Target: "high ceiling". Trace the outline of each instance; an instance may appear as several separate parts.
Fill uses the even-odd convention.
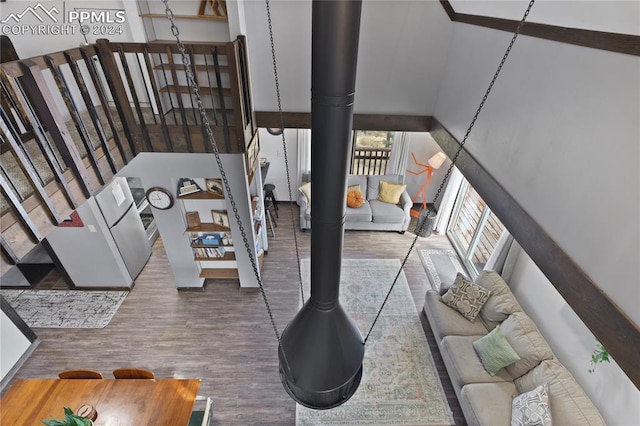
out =
[[[636,0],[537,0],[533,7],[527,21],[546,24],[574,28],[635,35],[640,35],[640,2]],[[509,0],[497,1],[475,0],[450,0],[450,4],[457,13],[479,15],[516,20],[520,20],[530,0]]]

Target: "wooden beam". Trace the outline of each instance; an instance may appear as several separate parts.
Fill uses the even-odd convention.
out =
[[[82,74],[75,58],[65,52],[64,55],[80,92],[86,108],[97,134],[100,144],[105,152],[105,156],[113,174],[117,173],[117,170],[114,159],[108,147],[108,141],[92,99]],[[88,69],[89,64],[86,64]]]
[[[146,128],[146,125],[144,116],[137,93],[134,81],[133,80],[125,53],[121,46],[119,46],[118,51],[120,60],[120,64],[124,73],[129,88],[129,92],[132,98],[133,104],[138,117],[138,126],[142,133],[145,143],[146,151],[153,152],[153,147]],[[137,61],[138,59],[137,54],[134,54]]]
[[[135,131],[138,127],[134,117],[127,93],[121,78],[119,69],[109,42],[107,39],[98,39],[96,42],[96,52],[111,94],[122,123],[124,133],[128,140],[130,149],[135,157],[140,151],[138,147],[142,146],[142,141],[140,137],[140,133]],[[108,104],[104,104],[106,109]]]
[[[10,133],[5,133],[4,129],[0,129],[0,135],[8,144],[16,162],[27,178],[27,179],[44,205],[47,214],[54,224],[58,225],[62,221],[40,182],[40,180],[34,168],[33,168],[15,139],[15,129],[8,122]],[[2,110],[1,114],[3,118],[7,115]]]
[[[28,104],[26,99],[21,92],[18,99],[17,92],[12,86],[17,82],[2,71],[0,71],[0,84],[3,90],[3,94],[10,98],[14,108],[20,113],[28,128],[34,129],[29,132],[35,140],[54,176],[56,181],[59,183],[67,201],[73,208],[77,208],[78,204],[69,186],[58,165],[58,161],[51,149],[42,128],[37,121],[37,117],[31,113],[31,110],[27,111],[23,106]],[[35,121],[30,123],[30,119]]]
[[[0,189],[1,191],[9,202],[11,206],[18,215],[18,219],[24,227],[27,234],[32,240],[34,242],[38,242],[43,239],[43,237],[35,225],[31,220],[26,210],[22,207],[21,203],[2,175],[0,175]]]
[[[607,32],[573,28],[529,22],[525,22],[520,33],[523,35],[592,48],[637,56],[640,56],[640,36]],[[513,33],[520,21],[476,15],[456,13],[448,0],[441,0],[440,2],[452,21],[494,29]]]
[[[353,119],[353,130],[405,131],[414,132],[428,132],[431,126],[432,116],[408,115],[361,114],[355,113]],[[278,112],[257,111],[256,118],[257,127],[266,128],[279,128],[284,124],[284,128],[296,128],[307,129],[311,128],[311,114],[304,112],[283,112],[281,120]]]
[[[67,82],[58,65],[54,63],[50,56],[44,56],[45,61],[49,67],[60,94],[65,104],[75,126],[79,137],[86,151],[89,160],[100,185],[104,185],[106,181],[97,161],[93,146],[89,133],[82,118],[79,110],[71,94]]]
[[[89,198],[94,191],[86,171],[82,164],[82,159],[72,139],[62,116],[56,107],[56,103],[48,87],[40,68],[31,60],[20,61],[23,68],[24,74],[22,78],[22,86],[26,93],[36,114],[45,129],[49,132],[65,163],[73,172],[77,178],[85,197]]]
[[[91,78],[92,82],[101,104],[108,123],[111,129],[113,138],[116,143],[116,146],[123,160],[124,164],[128,164],[128,159],[116,124],[109,106],[109,100],[106,94],[101,80],[98,74],[96,66],[93,61],[94,57],[89,54],[86,48],[80,50],[81,54]]]
[[[150,59],[150,54],[146,46],[143,46],[143,54],[148,75],[152,89],[156,106],[158,110],[158,115],[161,122],[163,135],[167,152],[173,152],[173,145],[168,130],[164,109],[159,94],[159,87],[156,81],[156,77]]]
[[[456,166],[540,269],[584,323],[604,346],[635,385],[640,389],[640,370],[637,363],[640,358],[640,329],[591,279],[528,214],[516,201],[464,148],[456,161]],[[452,159],[461,144],[435,119],[431,134],[446,154]]]

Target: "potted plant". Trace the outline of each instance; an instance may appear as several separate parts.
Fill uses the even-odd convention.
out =
[[[74,413],[73,410],[68,407],[64,407],[65,418],[64,420],[54,419],[43,420],[42,423],[48,426],[90,426],[94,423],[90,419],[80,416]]]
[[[594,372],[598,363],[606,362],[610,362],[609,354],[606,348],[599,342],[597,342],[592,354],[591,359],[591,369],[587,370],[591,373]]]

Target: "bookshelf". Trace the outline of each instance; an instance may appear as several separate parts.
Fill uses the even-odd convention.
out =
[[[225,195],[221,179],[212,177],[185,177],[177,179],[177,199],[184,221],[184,237],[188,242],[192,261],[197,266],[199,278],[208,280],[229,279],[239,280],[242,287],[252,287],[257,285],[249,257],[228,199]],[[232,188],[245,188],[245,193],[238,191],[233,195],[242,222],[253,226],[245,226],[249,243],[252,250],[252,255],[257,262],[260,271],[264,257],[264,243],[261,229],[264,222],[262,191],[258,191],[259,182],[248,183],[248,173],[244,182],[230,182]]]

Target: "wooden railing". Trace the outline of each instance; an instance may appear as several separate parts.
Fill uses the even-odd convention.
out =
[[[351,165],[351,174],[368,175],[381,175],[386,173],[387,164],[390,157],[391,148],[381,148],[359,147],[355,147]]]
[[[78,206],[98,190],[139,152],[211,152],[197,107],[187,85],[184,62],[174,42],[112,43],[103,39],[92,45],[2,64],[0,70],[0,91],[2,106],[0,114],[0,196],[2,267],[0,273],[27,253]],[[251,100],[246,55],[246,40],[242,37],[232,42],[218,43],[185,43],[219,151],[225,153],[245,153],[257,130]]]

